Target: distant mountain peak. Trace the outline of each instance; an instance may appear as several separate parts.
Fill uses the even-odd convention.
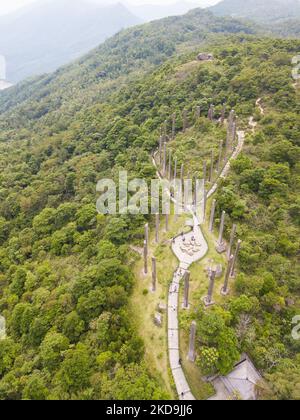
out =
[[[300,0],[228,0],[224,0],[208,9],[218,16],[230,16],[240,18],[252,19],[261,22],[272,22],[295,18],[300,18]]]
[[[21,80],[27,77],[50,72],[88,52],[122,29],[139,24],[140,20],[119,1],[103,4],[89,0],[44,0],[27,6],[12,14],[0,17],[0,54],[5,56],[7,65],[7,77],[14,82]]]

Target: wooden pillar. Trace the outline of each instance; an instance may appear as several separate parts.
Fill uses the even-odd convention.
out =
[[[214,177],[214,152],[212,149],[211,153],[211,157],[210,172],[210,181],[212,184]]]
[[[184,298],[183,309],[189,309],[189,294],[190,272],[188,271],[186,271],[184,277]]]
[[[195,350],[196,342],[196,323],[194,320],[191,325],[190,333],[189,346],[188,360],[194,363],[196,359],[196,354]]]
[[[159,163],[161,167],[162,163],[162,157],[163,149],[162,151],[163,147],[163,140],[162,136],[160,136],[159,143]]]
[[[225,276],[224,284],[221,290],[221,294],[224,296],[226,296],[227,295],[229,291],[228,288],[230,276],[232,269],[234,258],[234,257],[232,254],[229,259],[229,260]]]
[[[170,149],[169,154],[169,160],[168,173],[168,177],[170,181],[172,177],[172,152]]]
[[[157,213],[155,218],[156,220],[155,219],[156,224],[155,222],[156,227],[155,236],[155,241],[158,245],[159,241],[159,232],[160,222],[160,218],[159,213]]]
[[[163,151],[163,176],[166,176],[167,160],[167,155],[166,142],[164,142]]]
[[[167,213],[165,216],[165,229],[167,233],[169,229],[169,216]]]
[[[156,258],[154,257],[152,257],[152,292],[154,292],[156,291],[157,275],[157,269]]]
[[[222,170],[222,158],[223,146],[223,142],[221,139],[219,147],[219,154],[217,168],[217,173],[220,174]]]
[[[239,240],[238,241],[236,249],[234,256],[234,259],[232,265],[231,273],[231,277],[234,277],[235,275],[235,268],[237,261],[241,246],[242,242],[243,241]]]
[[[145,275],[148,274],[148,247],[146,239],[144,242],[144,273]]]
[[[176,113],[173,113],[172,118],[172,139],[174,139],[176,135]]]
[[[205,160],[203,163],[203,179],[205,184],[206,184],[207,176],[207,163]]]
[[[166,142],[168,138],[168,122],[169,121],[165,120],[164,125],[164,136]]]
[[[225,105],[224,103],[222,108],[220,121],[222,125],[224,124],[226,113],[226,103]]]
[[[144,239],[146,242],[148,247],[149,245],[149,224],[147,224],[149,223],[145,224],[145,229],[144,227],[145,232]]]
[[[187,114],[187,110],[184,110],[183,113],[183,132],[185,132],[186,131],[188,127]]]
[[[237,225],[235,224],[234,223],[232,229],[231,233],[230,240],[227,252],[227,259],[229,260],[232,254],[232,249],[236,233],[237,229]]]
[[[225,252],[226,248],[223,238],[225,223],[226,213],[224,210],[222,213],[220,227],[219,231],[219,235],[217,244],[216,248],[217,252],[221,253]]]
[[[213,121],[214,117],[214,105],[210,105],[210,107],[208,113],[208,119],[211,121]]]
[[[209,226],[209,231],[212,232],[213,232],[214,221],[216,206],[216,201],[217,200],[213,199],[212,203],[210,219]]]
[[[213,295],[215,282],[216,274],[216,270],[211,270],[210,274],[209,283],[208,295],[204,298],[204,303],[206,306],[210,306],[214,304],[213,299]]]
[[[180,177],[181,181],[181,185],[183,186],[184,178],[184,166],[182,163],[181,168],[181,173]]]
[[[235,147],[235,143],[237,134],[237,122],[235,121],[233,122],[232,135],[232,149],[233,151]]]
[[[206,215],[207,201],[207,194],[206,189],[204,184],[204,189],[203,204],[203,221],[204,223],[206,219]]]
[[[177,159],[176,157],[174,164],[174,180],[176,180],[177,176]]]

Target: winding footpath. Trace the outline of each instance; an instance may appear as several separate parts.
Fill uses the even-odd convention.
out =
[[[192,227],[191,231],[185,235],[185,240],[187,244],[191,243],[193,237],[195,238],[196,252],[189,254],[182,248],[182,240],[181,236],[177,237],[172,244],[172,249],[179,261],[179,265],[174,274],[172,282],[169,289],[168,300],[168,341],[169,361],[177,391],[179,399],[188,401],[195,400],[181,365],[179,331],[179,322],[178,317],[179,307],[180,285],[184,277],[186,272],[192,264],[202,259],[207,253],[208,249],[208,245],[202,232],[200,225],[200,221],[192,207],[187,208],[193,219],[186,224]],[[232,160],[237,158],[243,148],[245,139],[245,131],[238,131],[238,143],[227,163],[207,194],[207,198],[211,197],[217,189],[219,180],[226,177],[230,169],[230,164]],[[156,167],[158,178],[163,179],[157,166],[154,154],[153,163]],[[176,199],[171,200],[176,204]],[[166,192],[170,195],[170,190]]]

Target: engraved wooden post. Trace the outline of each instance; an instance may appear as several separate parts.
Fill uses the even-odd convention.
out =
[[[167,233],[169,229],[169,216],[167,213],[165,216],[165,229]]]
[[[189,347],[188,360],[194,363],[196,359],[195,345],[196,343],[196,323],[194,320],[191,325],[190,334]]]
[[[162,163],[162,154],[163,150],[162,152],[163,146],[163,140],[162,136],[160,136],[159,143],[159,163],[161,167]]]
[[[213,170],[214,172],[214,152],[212,149],[211,154],[211,158],[210,173],[210,181],[212,184],[214,176],[212,175],[214,175]]]
[[[183,113],[183,132],[185,132],[186,131],[188,127],[187,114],[187,110],[184,110]]]
[[[220,121],[222,125],[224,124],[226,113],[226,104],[224,104],[222,108],[221,116]]]
[[[227,160],[227,154],[229,149],[230,141],[230,134],[231,136],[230,129],[229,125],[228,123],[227,132],[225,146],[224,162],[228,161]]]
[[[229,260],[225,276],[224,284],[221,290],[221,294],[224,296],[226,296],[228,294],[229,290],[228,291],[229,280],[232,269],[234,258],[234,257],[232,254],[229,259]]]
[[[194,197],[193,201],[194,203],[195,209],[197,209],[198,195],[197,186],[198,188],[197,183],[198,181],[196,176],[194,179]]]
[[[156,223],[155,223],[156,225],[155,240],[156,243],[159,243],[159,234],[160,218],[159,213],[157,213],[156,216]]]
[[[149,245],[149,224],[147,224],[149,223],[145,224],[145,236],[144,240],[146,241],[148,247]]]
[[[172,152],[170,149],[169,154],[169,162],[168,173],[168,177],[170,181],[172,177]]]
[[[229,260],[232,254],[232,249],[236,233],[237,229],[237,225],[235,224],[233,224],[233,225],[230,238],[229,246],[227,252],[227,259]]]
[[[213,121],[214,115],[214,105],[210,105],[210,107],[208,113],[208,119],[211,121]]]
[[[235,121],[233,122],[232,135],[232,147],[233,151],[235,147],[235,142],[237,134],[237,122]]]
[[[184,277],[184,298],[183,309],[189,309],[189,294],[190,272],[188,271],[186,271]]]
[[[214,304],[213,299],[213,295],[215,282],[216,274],[216,270],[211,270],[210,275],[210,280],[209,285],[208,294],[204,299],[204,303],[206,306],[210,306]]]
[[[238,241],[236,249],[234,256],[234,259],[232,265],[231,273],[231,277],[234,277],[235,275],[235,268],[240,250],[242,242],[243,241],[239,240]]]
[[[203,163],[203,179],[205,184],[206,184],[207,174],[207,163],[205,160]]]
[[[203,222],[205,222],[206,218],[207,201],[207,192],[205,187],[205,183],[204,185],[204,189],[203,202]]]
[[[181,168],[181,173],[180,177],[181,181],[181,185],[183,186],[184,176],[184,166],[182,163]]]
[[[167,141],[168,135],[168,122],[169,121],[165,120],[164,125],[164,135],[165,141]]]
[[[177,159],[176,157],[174,164],[174,180],[176,180],[177,176]]]
[[[146,239],[144,242],[144,274],[146,275],[148,272],[148,247]]]
[[[217,200],[213,199],[212,204],[210,218],[209,227],[209,231],[212,232],[213,232],[214,221],[216,206],[216,201]]]
[[[233,141],[234,129],[235,121],[236,115],[235,117],[235,112],[233,109],[230,113],[229,120],[229,141],[231,145]]]
[[[176,135],[176,113],[173,113],[172,118],[172,139],[174,139]]]
[[[235,120],[235,111],[233,110],[231,110],[229,117],[229,126],[232,131],[232,127]]]
[[[235,119],[235,111],[233,110],[232,109],[229,115],[227,129],[226,146],[226,150],[224,159],[226,162],[227,158],[227,153],[229,149],[232,140],[233,130],[233,126]]]
[[[163,151],[164,149],[163,154],[163,176],[167,175],[166,174],[167,162],[167,155],[166,142],[164,142]]]
[[[189,192],[189,188],[186,188],[185,181],[184,183],[184,192],[183,190],[184,196],[184,211],[187,211],[188,205],[190,204],[189,201],[190,197]],[[188,172],[187,175],[187,180],[191,179],[190,178],[190,172]]]
[[[222,170],[222,158],[223,146],[223,142],[221,139],[219,147],[219,155],[217,167],[217,173],[220,174]]]
[[[156,290],[157,277],[157,273],[156,258],[154,257],[152,257],[152,292],[155,292]]]
[[[219,231],[219,235],[217,244],[216,248],[217,252],[221,253],[225,252],[226,248],[223,238],[225,223],[226,213],[224,210],[222,213],[220,227]]]

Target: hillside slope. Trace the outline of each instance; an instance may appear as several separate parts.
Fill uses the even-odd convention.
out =
[[[47,120],[53,132],[59,126],[61,111],[72,118],[75,112],[90,103],[101,100],[112,91],[135,73],[146,72],[158,65],[181,50],[182,48],[197,45],[200,49],[208,37],[234,33],[254,34],[257,30],[250,25],[231,18],[216,18],[211,13],[197,9],[183,16],[167,18],[120,32],[86,56],[72,64],[60,69],[54,73],[27,81],[0,95],[0,125],[10,126],[11,118],[15,119],[12,124],[29,125],[37,120]],[[11,109],[15,110],[10,116],[5,113]],[[30,101],[30,107],[26,106]]]

